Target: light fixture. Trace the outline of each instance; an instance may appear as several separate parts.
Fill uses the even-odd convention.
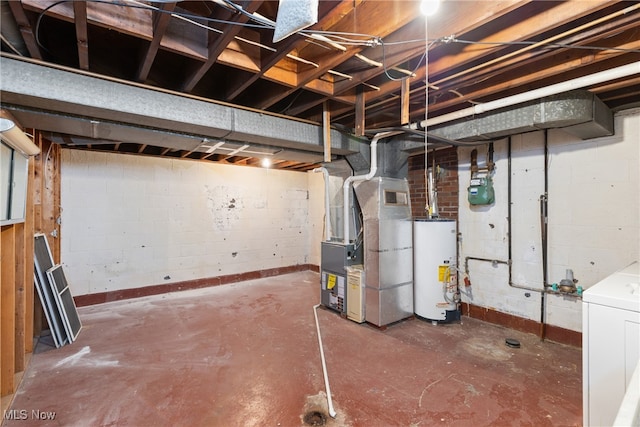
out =
[[[261,162],[261,166],[265,168],[269,168],[271,165],[271,160],[268,158],[263,158]]]
[[[440,0],[422,0],[420,5],[420,9],[423,15],[428,16],[426,17],[431,16],[435,14],[436,13],[438,9],[440,4]]]
[[[40,153],[39,147],[32,142],[27,136],[12,120],[0,116],[0,138],[14,149],[22,153],[27,156],[33,156]]]

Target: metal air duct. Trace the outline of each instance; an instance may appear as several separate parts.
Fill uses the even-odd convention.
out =
[[[555,128],[560,128],[582,139],[586,139],[612,135],[614,131],[613,120],[613,112],[595,95],[585,90],[575,90],[551,96],[474,116],[473,118],[460,120],[444,125],[437,125],[429,128],[429,132],[448,139],[463,141],[488,141],[512,135],[533,131]]]

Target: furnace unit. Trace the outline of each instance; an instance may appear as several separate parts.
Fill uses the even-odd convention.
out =
[[[321,304],[338,312],[346,316],[347,314],[347,268],[353,265],[362,264],[362,247],[357,247],[351,244],[347,245],[340,243],[327,241],[322,243],[321,252]]]
[[[383,177],[376,178],[356,184],[355,193],[362,210],[364,229],[365,310],[366,321],[378,326],[386,325],[404,319],[413,315],[413,258],[412,221],[409,197],[408,180]]]
[[[377,146],[378,138],[387,138],[402,133],[397,131],[380,134],[373,138],[369,146],[361,146],[361,153],[347,156],[347,161],[336,161],[326,164],[318,170],[325,174],[325,199],[327,208],[325,239],[321,248],[321,304],[356,322],[367,322],[380,327],[413,316],[413,252],[411,207],[408,182],[406,178],[408,153],[402,149],[405,143],[401,140],[393,140]]]

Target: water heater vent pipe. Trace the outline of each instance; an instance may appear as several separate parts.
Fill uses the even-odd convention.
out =
[[[374,177],[377,172],[377,144],[380,139],[404,133],[403,129],[398,131],[391,131],[376,133],[370,143],[370,170],[366,175],[349,176],[345,181],[343,185],[343,241],[345,245],[350,244],[349,235],[349,209],[350,191],[349,191],[351,183],[358,181],[364,181],[369,180]]]

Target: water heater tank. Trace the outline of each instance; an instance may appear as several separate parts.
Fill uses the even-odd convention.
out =
[[[457,238],[456,222],[452,220],[415,220],[414,226],[414,313],[423,318],[435,321],[445,321],[459,320],[460,315],[457,302],[456,246]]]

